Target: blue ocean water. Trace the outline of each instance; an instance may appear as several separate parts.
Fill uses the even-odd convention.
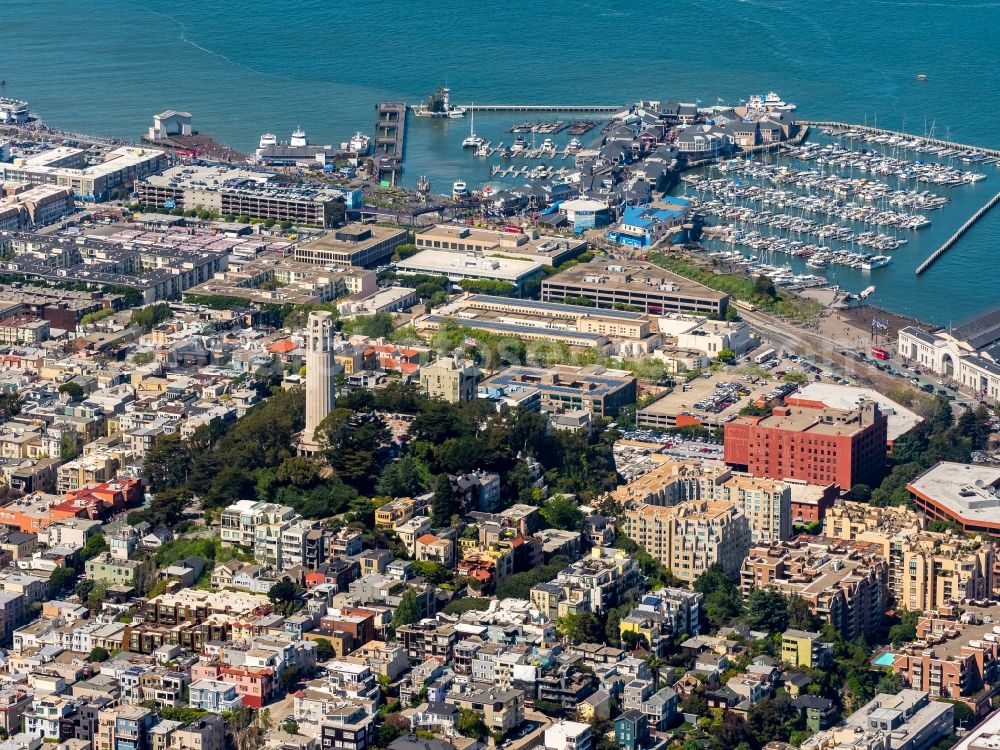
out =
[[[372,132],[376,101],[396,98],[415,103],[446,81],[458,102],[621,103],[640,98],[735,102],[748,94],[773,89],[798,105],[799,116],[863,122],[995,147],[998,91],[1000,2],[964,1],[850,0],[824,4],[799,0],[577,0],[516,0],[495,4],[453,0],[344,3],[336,0],[245,0],[238,4],[216,0],[177,0],[163,4],[115,0],[87,4],[62,0],[4,0],[0,37],[0,78],[8,82],[1,94],[25,98],[53,125],[134,139],[148,127],[152,114],[171,107],[193,112],[197,128],[234,147],[250,151],[264,131],[286,136],[300,125],[315,143],[342,143],[357,130]],[[947,211],[933,213],[934,226],[893,254],[896,262],[874,276],[876,304],[940,324],[955,322],[1000,301],[996,254],[1000,244],[1000,212],[994,211],[919,280],[911,270],[978,205],[1000,188],[1000,168],[987,165],[988,179],[954,195]],[[488,166],[459,147],[469,123],[411,121],[406,149],[406,183],[426,173],[436,190],[447,191],[455,178],[479,185],[489,179]],[[518,114],[476,117],[476,131],[496,142],[514,137],[505,133]],[[848,275],[836,281],[855,291],[869,282]]]

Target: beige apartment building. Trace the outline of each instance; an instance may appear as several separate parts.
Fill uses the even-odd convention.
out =
[[[420,372],[420,387],[430,398],[440,398],[451,403],[463,403],[473,400],[476,396],[478,370],[472,362],[460,358],[448,357],[441,357],[435,362],[422,366]]]
[[[925,531],[923,515],[906,508],[898,507],[879,508],[856,502],[840,502],[828,511],[824,523],[824,533],[828,538],[864,542],[879,545],[889,565],[888,577],[890,593],[898,606],[919,611],[939,608],[953,599],[983,599],[991,597],[995,584],[996,551],[993,541],[980,537],[971,538]]]
[[[662,506],[642,503],[626,510],[624,517],[624,532],[682,580],[692,582],[710,566],[717,563],[733,575],[737,573],[750,547],[750,531],[748,521],[739,504],[720,500],[691,500],[674,505]]]
[[[628,484],[618,488],[612,493],[612,497],[625,508],[638,503],[659,506],[669,506],[692,500],[710,500],[734,503],[741,508],[749,526],[752,544],[789,539],[792,531],[791,514],[791,486],[782,481],[754,477],[732,470],[720,463],[704,463],[697,461],[665,461],[659,466]]]

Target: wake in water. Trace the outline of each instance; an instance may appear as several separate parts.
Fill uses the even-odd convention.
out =
[[[181,30],[179,38],[182,42],[203,52],[221,59],[231,64],[256,74],[282,80],[293,80],[292,78],[270,72],[257,69],[231,58],[226,55],[211,49],[207,48],[188,38],[188,27],[180,20],[168,14],[143,6],[142,9],[149,13],[166,19],[177,25]]]

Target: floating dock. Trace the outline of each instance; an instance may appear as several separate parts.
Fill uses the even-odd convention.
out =
[[[926,270],[967,232],[972,226],[995,206],[1000,200],[1000,193],[997,193],[983,206],[978,210],[964,223],[933,253],[922,263],[917,268],[915,272],[918,276]]]
[[[375,130],[374,156],[373,156],[377,177],[380,182],[395,185],[398,176],[402,170],[407,110],[406,104],[401,102],[383,102],[378,105],[378,117]]]
[[[836,121],[822,121],[798,120],[798,124],[824,128],[840,128],[846,130],[859,130],[871,135],[885,135],[916,139],[924,143],[932,145],[965,150],[977,151],[989,156],[1000,157],[1000,149],[995,149],[960,143],[948,140],[918,135],[916,134],[863,125],[854,124]]]

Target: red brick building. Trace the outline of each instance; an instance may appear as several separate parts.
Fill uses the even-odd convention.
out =
[[[785,406],[775,407],[771,415],[765,417],[741,416],[725,425],[724,459],[726,463],[749,472],[754,476],[778,479],[797,479],[812,484],[834,484],[845,490],[857,483],[875,483],[885,465],[886,455],[887,418],[873,401],[863,401],[853,410]]]

